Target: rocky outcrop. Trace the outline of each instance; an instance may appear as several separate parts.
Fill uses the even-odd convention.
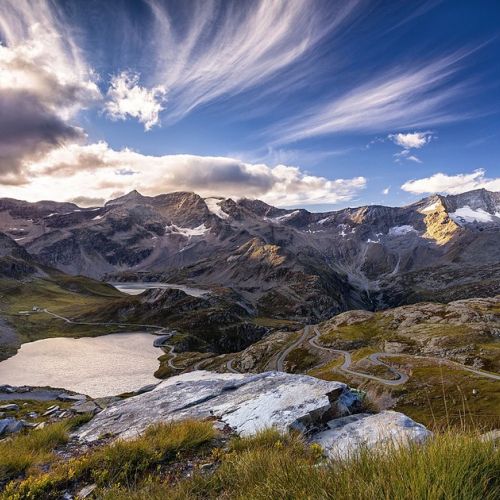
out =
[[[387,412],[377,415],[358,414],[355,418],[347,416],[361,412],[362,404],[360,394],[339,382],[329,382],[303,375],[294,375],[281,372],[267,372],[255,375],[245,374],[223,374],[204,371],[197,371],[174,377],[158,385],[151,391],[116,403],[101,412],[76,432],[75,437],[82,442],[91,443],[100,439],[103,435],[126,439],[135,437],[153,423],[191,418],[198,419],[214,419],[221,425],[228,426],[238,435],[251,435],[262,429],[274,427],[281,431],[294,429],[301,432],[310,440],[322,444],[327,452],[332,455],[347,448],[352,452],[364,445],[371,446],[389,442],[394,438],[406,442],[423,440],[430,434],[426,429],[402,414]]]

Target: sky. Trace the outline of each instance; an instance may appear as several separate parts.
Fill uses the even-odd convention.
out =
[[[94,206],[135,189],[147,196],[176,191],[193,191],[205,196],[258,198],[279,207],[303,207],[316,212],[366,204],[407,205],[432,193],[453,194],[479,188],[500,191],[500,2],[496,0],[35,0],[0,0],[0,196],[34,201],[48,199]]]

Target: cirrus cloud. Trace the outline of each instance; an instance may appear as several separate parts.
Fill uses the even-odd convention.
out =
[[[289,143],[310,138],[345,132],[371,132],[384,131],[396,128],[405,129],[450,122],[473,116],[470,112],[460,111],[455,108],[450,112],[450,104],[455,103],[467,92],[471,92],[471,84],[467,81],[457,81],[457,75],[463,68],[462,62],[474,50],[460,50],[445,56],[440,57],[423,64],[401,67],[389,68],[364,83],[341,95],[332,98],[312,107],[301,114],[285,120],[270,130],[278,144]]]

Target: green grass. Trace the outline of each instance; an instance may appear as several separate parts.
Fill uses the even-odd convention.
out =
[[[260,316],[253,319],[252,322],[256,325],[274,329],[293,330],[300,328],[300,323],[296,321],[277,318],[264,317]]]
[[[427,360],[416,360],[402,357],[389,359],[389,363],[399,362],[411,366],[411,374],[409,382],[392,392],[398,399],[394,409],[405,413],[414,419],[431,428],[453,427],[457,428],[468,427],[484,431],[500,427],[500,389],[498,381],[475,375],[469,372],[445,365],[440,366]]]
[[[59,498],[64,491],[77,491],[85,484],[96,483],[99,489],[94,492],[97,498],[118,500],[209,499],[259,500],[276,499],[335,499],[358,500],[386,499],[405,500],[453,499],[464,500],[479,499],[492,500],[500,497],[500,449],[491,442],[484,442],[474,433],[444,431],[437,434],[425,444],[402,448],[386,445],[383,450],[363,450],[344,461],[326,459],[319,445],[310,445],[297,433],[280,433],[273,429],[264,430],[252,437],[235,437],[223,449],[220,442],[214,440],[216,434],[210,422],[187,421],[153,426],[137,439],[100,446],[79,457],[56,463],[47,473],[31,469],[26,479],[9,483],[0,498],[14,500],[43,498],[48,500]],[[55,432],[41,440],[36,449],[50,450],[64,439],[64,432]],[[188,463],[202,464],[208,461],[212,466],[208,472],[195,467],[187,478],[182,472]]]
[[[68,432],[88,420],[88,416],[84,415],[82,416],[48,425],[41,429],[36,429],[24,434],[0,441],[0,482],[15,478],[24,473],[35,466],[50,462],[54,460],[54,456],[52,452],[54,448],[67,442],[69,438]]]
[[[286,363],[292,373],[301,372],[305,371],[314,366],[319,362],[319,357],[315,354],[302,347],[293,349],[286,358]]]
[[[330,346],[346,350],[363,347],[371,346],[375,346],[382,340],[387,339],[395,335],[395,331],[388,329],[389,319],[381,317],[379,314],[375,314],[372,318],[347,325],[342,325],[332,328],[328,321],[319,326],[322,333],[320,337],[320,342],[326,346]]]
[[[184,421],[175,423],[158,424],[149,428],[138,438],[127,441],[119,440],[96,449],[82,456],[58,463],[47,473],[35,472],[22,481],[12,481],[6,486],[2,499],[58,499],[64,491],[76,485],[91,482],[105,488],[119,485],[133,488],[149,474],[153,473],[163,464],[170,463],[181,457],[184,452],[192,451],[215,438],[216,433],[211,422]]]
[[[400,450],[387,446],[383,453],[366,450],[346,461],[325,461],[318,446],[309,446],[298,435],[282,435],[274,431],[265,431],[255,437],[235,440],[227,453],[221,456],[220,467],[212,474],[198,474],[173,486],[160,480],[150,480],[132,488],[114,487],[102,492],[102,497],[107,499],[150,500],[176,499],[180,500],[207,499],[261,500],[276,499],[335,499],[358,500],[387,499],[404,500],[454,499],[461,500],[481,499],[490,500],[500,497],[500,451],[490,443],[481,442],[477,436],[453,433],[439,434],[423,446],[414,445]]]
[[[122,294],[108,285],[85,278],[62,276],[58,275],[57,279],[36,279],[27,283],[14,282],[10,280],[0,280],[0,288],[2,316],[6,318],[13,326],[19,336],[21,342],[35,341],[43,338],[67,336],[75,337],[82,336],[96,336],[121,330],[115,326],[97,326],[68,324],[43,312],[31,313],[27,316],[19,316],[19,311],[31,311],[33,306],[44,308],[68,318],[75,319],[83,315],[91,315],[92,311],[102,309],[103,305],[121,302]]]

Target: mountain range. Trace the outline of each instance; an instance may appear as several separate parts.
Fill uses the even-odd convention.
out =
[[[367,206],[315,214],[303,209],[280,209],[258,200],[245,199],[203,198],[191,192],[178,192],[149,197],[133,191],[100,207],[82,208],[75,204],[43,201],[33,203],[5,198],[0,201],[0,273],[18,276],[24,273],[43,273],[45,268],[53,268],[65,273],[109,281],[155,281],[190,284],[211,290],[228,289],[248,314],[272,317],[326,319],[339,312],[351,309],[376,310],[425,300],[446,301],[500,294],[500,193],[482,189],[451,196],[434,195],[405,207]]]

